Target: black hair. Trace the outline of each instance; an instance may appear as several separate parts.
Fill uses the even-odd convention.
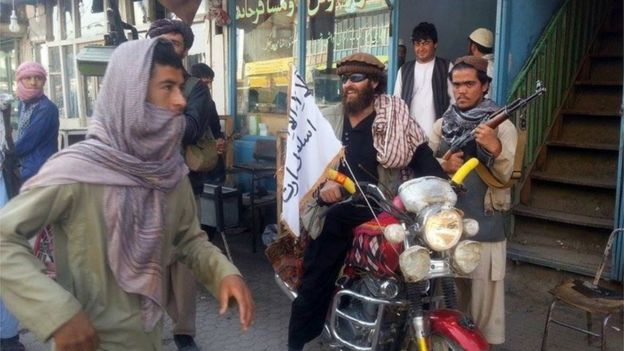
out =
[[[433,41],[433,43],[438,43],[438,37],[436,28],[434,24],[426,22],[421,22],[413,29],[412,36],[412,42],[414,43],[423,40],[427,40],[429,39]]]
[[[476,46],[478,51],[484,54],[490,54],[493,52],[493,48],[487,48],[477,43],[473,40],[469,38],[469,41]]]
[[[190,72],[193,77],[202,78],[214,78],[215,74],[214,72],[207,64],[203,63],[196,63],[191,66]]]
[[[152,78],[154,70],[155,64],[174,67],[178,69],[185,70],[181,59],[176,53],[173,44],[167,40],[162,39],[158,40],[154,47],[151,66],[150,69],[150,79]]]
[[[487,75],[487,73],[477,69],[473,66],[464,62],[460,62],[460,63],[454,65],[450,72],[449,73],[449,78],[452,83],[453,72],[457,70],[470,68],[476,70],[478,79],[481,83],[482,84],[490,83],[491,82],[491,78]]]
[[[377,94],[384,94],[386,90],[387,80],[386,75],[382,73],[381,75],[375,75],[369,76],[372,81],[377,81],[378,83],[377,87],[373,91]]]

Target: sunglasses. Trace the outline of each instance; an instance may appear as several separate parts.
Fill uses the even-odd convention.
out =
[[[360,73],[353,73],[355,74],[347,75],[341,75],[340,78],[342,84],[346,84],[349,80],[354,83],[357,83],[362,81],[369,78],[368,77],[368,76],[364,74]]]

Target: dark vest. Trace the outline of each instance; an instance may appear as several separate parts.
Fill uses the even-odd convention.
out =
[[[448,77],[449,61],[440,57],[436,57],[432,77],[432,86],[435,112],[436,114],[435,118],[439,119],[447,109],[450,103],[450,99],[448,95]],[[401,96],[406,103],[410,108],[413,95],[413,92],[415,61],[410,61],[402,65],[401,70],[402,88],[402,92]]]

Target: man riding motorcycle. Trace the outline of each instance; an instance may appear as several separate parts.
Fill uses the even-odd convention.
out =
[[[397,187],[404,181],[413,177],[431,175],[447,178],[427,143],[427,138],[418,124],[410,117],[408,107],[400,98],[383,94],[384,80],[384,65],[374,56],[364,53],[357,53],[346,57],[337,63],[337,74],[341,77],[343,97],[341,107],[333,109],[334,113],[324,113],[344,146],[346,162],[339,167],[339,171],[360,181],[377,184],[391,196],[396,195]],[[342,199],[341,185],[328,179],[320,188],[318,198],[323,201],[325,206],[312,203],[305,211],[302,221],[305,228],[312,239],[305,251],[303,275],[297,298],[293,301],[289,327],[288,344],[289,350],[303,350],[303,345],[321,334],[337,276],[353,240],[352,230],[358,225],[374,217],[370,209],[358,206],[350,202],[328,207]]]

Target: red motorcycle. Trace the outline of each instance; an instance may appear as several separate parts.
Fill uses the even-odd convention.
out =
[[[347,257],[343,273],[336,281],[337,289],[326,320],[324,334],[332,348],[344,350],[375,351],[414,350],[425,351],[453,350],[480,351],[489,350],[489,345],[470,318],[457,310],[454,279],[471,273],[480,261],[481,243],[467,239],[478,232],[478,223],[472,219],[463,218],[463,213],[454,207],[464,178],[479,163],[475,158],[465,164],[450,181],[430,176],[410,180],[399,186],[399,196],[392,201],[388,200],[376,185],[357,183],[358,192],[345,201],[352,201],[361,195],[369,206],[384,211],[372,220],[357,227],[354,231],[354,245]],[[296,292],[276,275],[277,283],[293,300],[296,296]]]

